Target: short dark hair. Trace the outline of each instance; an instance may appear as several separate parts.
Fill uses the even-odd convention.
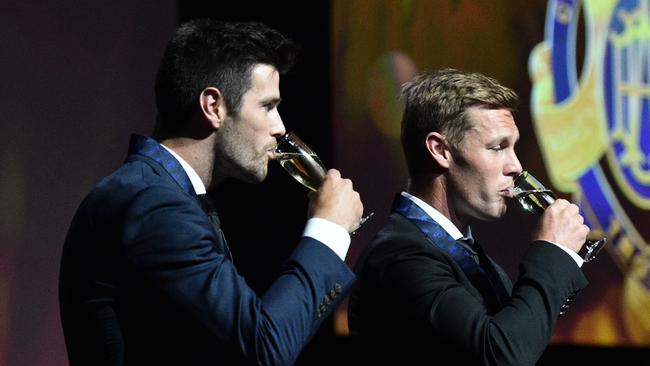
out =
[[[229,114],[235,115],[239,112],[242,96],[251,87],[251,71],[256,64],[267,64],[273,66],[282,74],[286,73],[293,65],[298,49],[297,45],[277,31],[261,23],[251,22],[225,22],[208,19],[195,19],[181,25],[167,45],[157,73],[155,88],[157,111],[157,133],[167,135],[178,133],[195,111],[198,96],[207,87],[216,87],[221,91]]]
[[[418,75],[411,81],[404,84],[402,88],[402,98],[405,105],[402,120],[401,141],[410,176],[414,178],[426,171],[430,171],[430,162],[425,144],[426,136],[431,132],[438,132],[445,136],[451,147],[457,148],[462,141],[466,131],[473,127],[466,117],[466,112],[470,107],[479,106],[494,109],[504,108],[514,112],[518,103],[518,97],[514,91],[500,84],[494,79],[479,73],[470,73],[454,69],[443,69],[435,72],[424,72]]]

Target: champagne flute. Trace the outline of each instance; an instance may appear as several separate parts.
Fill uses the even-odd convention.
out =
[[[529,172],[524,171],[515,179],[514,186],[511,190],[512,194],[517,200],[522,208],[529,212],[539,214],[556,200],[556,196],[551,190],[547,188]],[[589,262],[594,259],[607,242],[607,238],[603,237],[598,240],[587,240],[585,244],[586,252],[583,258],[585,262]]]
[[[324,179],[326,174],[326,168],[314,151],[306,144],[293,132],[289,132],[279,139],[275,151],[276,155],[276,159],[283,168],[296,180],[312,191],[316,191]],[[374,215],[374,211],[360,219],[359,226],[360,228],[368,219]],[[356,230],[351,233],[356,233]]]

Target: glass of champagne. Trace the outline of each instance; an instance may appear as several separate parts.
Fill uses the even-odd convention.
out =
[[[513,195],[517,200],[522,208],[529,212],[540,214],[550,205],[555,201],[556,197],[554,193],[540,182],[533,175],[526,171],[524,171],[515,179],[514,186],[511,191]],[[583,257],[585,262],[589,262],[594,259],[607,242],[607,238],[603,237],[598,240],[587,240],[585,244],[586,252]]]
[[[293,132],[289,132],[279,139],[275,151],[276,159],[283,168],[295,179],[306,187],[315,192],[321,184],[325,177],[327,170],[315,152],[306,144]],[[368,219],[374,215],[374,212],[373,212],[361,218],[359,225],[360,228]]]

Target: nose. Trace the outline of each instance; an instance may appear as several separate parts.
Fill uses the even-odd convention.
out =
[[[513,151],[509,160],[505,167],[505,175],[515,177],[519,176],[522,173],[523,169],[521,164],[515,152]]]
[[[281,117],[278,113],[277,117],[272,126],[271,133],[276,139],[286,134],[286,129]]]

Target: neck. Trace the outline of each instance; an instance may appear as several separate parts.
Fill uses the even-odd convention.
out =
[[[213,151],[214,141],[214,134],[204,139],[197,139],[190,137],[174,137],[162,139],[159,142],[172,150],[186,161],[196,172],[208,190],[216,184],[213,178],[214,156]]]
[[[468,225],[467,221],[462,219],[459,215],[454,205],[453,196],[453,190],[449,186],[447,178],[444,174],[430,174],[416,179],[411,178],[408,185],[407,192],[425,202],[445,216],[462,232],[466,232]]]

